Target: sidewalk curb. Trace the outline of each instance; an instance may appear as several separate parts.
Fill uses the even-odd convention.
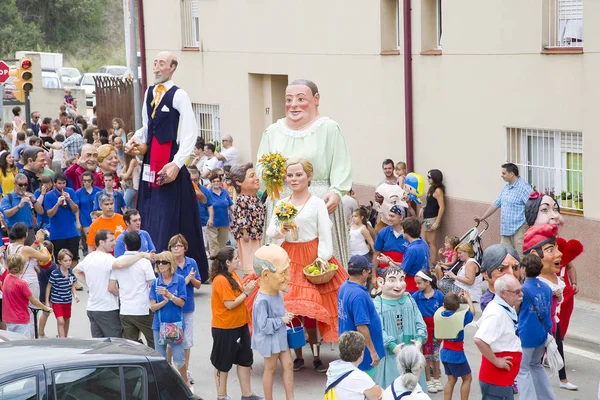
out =
[[[575,305],[571,319],[568,332],[565,339],[567,343],[571,341],[578,342],[576,341],[584,342],[594,347],[600,347],[600,336],[596,333],[600,327],[600,326],[597,326],[600,319],[600,304],[590,299],[580,297],[576,297]],[[589,323],[583,324],[579,323],[575,324],[573,320],[582,319]],[[590,314],[597,318],[592,319],[586,318],[586,314]]]

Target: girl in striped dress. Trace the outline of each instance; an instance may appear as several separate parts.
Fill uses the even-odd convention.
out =
[[[427,340],[427,329],[422,316],[413,298],[405,293],[406,285],[404,281],[404,273],[400,266],[391,266],[382,270],[377,282],[382,291],[374,300],[376,310],[380,317],[383,330],[383,336],[386,355],[375,369],[375,382],[382,387],[387,387],[400,375],[397,367],[396,356],[400,351],[403,345],[416,345],[419,349]],[[420,383],[422,387],[426,387],[425,375],[421,373]]]

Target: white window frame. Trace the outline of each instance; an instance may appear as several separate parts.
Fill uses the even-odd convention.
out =
[[[403,8],[401,2],[404,0],[396,0],[396,39],[397,49],[400,50],[402,45],[402,31],[401,27],[402,15],[401,15]]]
[[[435,0],[436,4],[436,32],[437,48],[438,50],[442,50],[442,43],[443,25],[442,4],[442,0]]]
[[[181,6],[180,4],[181,14],[182,44],[183,48],[194,48],[199,47],[200,39],[199,12],[199,0],[181,0]]]
[[[533,185],[540,185],[536,189],[543,193],[554,193],[563,209],[576,212],[584,212],[583,201],[579,201],[576,194],[580,193],[582,198],[584,192],[583,169],[583,133],[578,131],[567,131],[551,129],[526,128],[518,127],[506,127],[506,136],[505,157],[506,161],[516,164],[519,168],[521,177]],[[568,153],[581,154],[581,169],[568,169]],[[577,187],[569,187],[569,173],[581,174]],[[564,191],[568,198],[562,199],[560,194]],[[535,164],[532,160],[538,160]]]
[[[584,7],[583,0],[546,0],[548,13],[548,42],[545,48],[557,48],[574,47],[578,48],[583,47],[583,31]]]

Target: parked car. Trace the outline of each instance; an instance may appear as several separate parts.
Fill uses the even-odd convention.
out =
[[[62,81],[62,77],[59,70],[51,69],[42,69],[42,88],[62,88],[63,86]]]
[[[28,400],[33,399],[80,400],[168,400],[202,399],[192,393],[175,369],[156,351],[136,342],[118,338],[107,338],[103,339],[67,339],[25,340],[0,343],[0,354],[4,362],[0,362],[0,399]]]
[[[95,101],[95,83],[93,77],[96,76],[113,76],[106,73],[85,73],[82,77],[79,83],[80,87],[85,90],[86,98],[86,106],[92,107]]]
[[[125,66],[111,65],[107,65],[109,66],[103,66],[99,68],[96,72],[99,73],[105,73],[109,74],[113,76],[123,77],[127,77],[128,73],[128,68]]]
[[[59,70],[62,76],[63,85],[66,87],[73,87],[79,84],[81,79],[81,75],[80,71],[76,68],[64,67]]]

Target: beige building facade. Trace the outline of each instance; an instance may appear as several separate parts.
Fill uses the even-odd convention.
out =
[[[490,1],[464,0],[411,0],[414,146],[414,170],[424,176],[430,168],[443,170],[447,190],[448,208],[439,239],[441,246],[444,234],[462,235],[472,224],[473,214],[481,214],[501,191],[500,165],[508,160],[519,164],[522,176],[540,191],[553,191],[560,199],[567,214],[562,236],[581,240],[587,251],[575,261],[582,295],[600,300],[595,262],[600,257],[600,206],[600,186],[593,184],[592,172],[600,170],[600,112],[596,111],[600,80],[600,2],[589,0]],[[403,8],[405,0],[329,1],[307,0],[299,4],[276,0],[193,0],[171,1],[145,0],[144,5],[149,78],[153,56],[161,50],[171,50],[179,56],[179,66],[174,80],[190,94],[203,137],[215,140],[228,133],[244,159],[254,161],[263,129],[284,115],[284,88],[293,79],[306,78],[317,82],[321,93],[321,114],[337,120],[344,131],[353,160],[354,183],[364,203],[371,198],[375,184],[382,179],[381,161],[387,157],[397,161],[406,160]],[[483,242],[488,245],[499,240],[499,215],[495,215]]]

